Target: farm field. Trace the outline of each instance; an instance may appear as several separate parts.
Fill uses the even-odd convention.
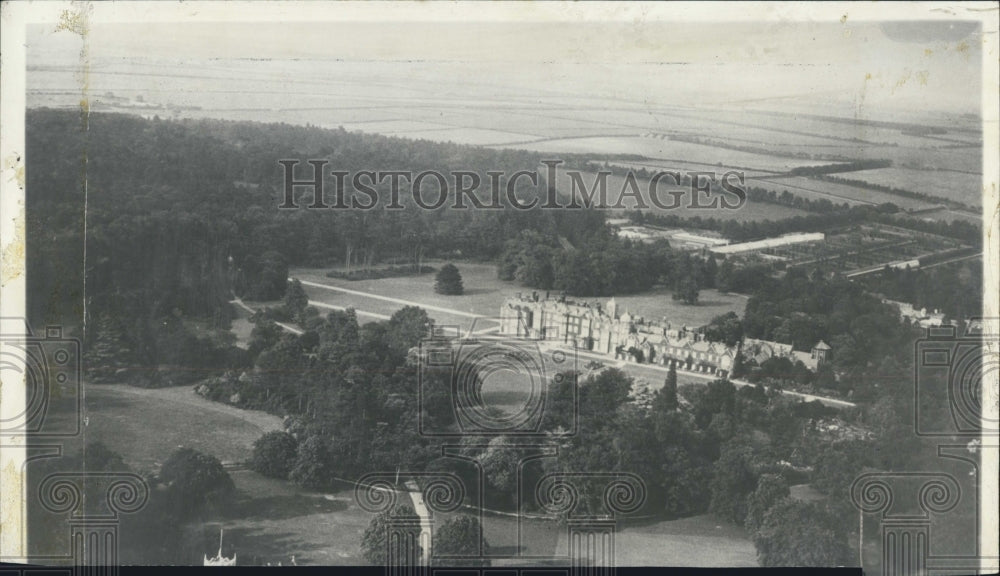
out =
[[[947,221],[949,222],[959,220],[972,223],[983,224],[983,216],[967,212],[954,210],[943,209],[934,211],[922,212],[918,217],[927,221]],[[902,213],[900,216],[906,218],[913,217]]]
[[[414,132],[440,130],[453,128],[452,125],[440,122],[427,122],[402,118],[397,119],[375,120],[342,124],[343,128],[348,131],[359,131],[392,135],[403,132]]]
[[[759,170],[749,170],[734,166],[719,166],[715,164],[700,164],[685,160],[672,161],[668,160],[655,160],[627,161],[608,161],[609,165],[627,168],[637,171],[643,168],[649,172],[664,171],[678,171],[683,172],[704,171],[708,170],[723,173],[730,170],[742,172],[745,177],[764,177],[780,173],[776,172]]]
[[[978,121],[922,115],[917,118],[900,118],[892,119],[899,125],[889,125],[884,122],[872,122],[857,118],[845,119],[813,114],[791,114],[775,111],[749,110],[738,111],[730,110],[718,110],[712,116],[717,122],[760,126],[765,129],[779,131],[787,128],[807,134],[820,135],[833,140],[846,141],[853,146],[860,144],[878,144],[922,148],[942,147],[952,143],[946,140],[974,144],[980,141],[975,134],[978,130]],[[918,135],[910,132],[915,129],[930,129],[945,130],[943,134]]]
[[[699,165],[723,165],[779,172],[798,166],[832,162],[829,158],[890,159],[897,166],[981,173],[981,140],[978,118],[958,114],[894,115],[887,119],[901,124],[868,121],[853,114],[851,108],[831,107],[826,116],[802,112],[818,108],[785,100],[778,108],[763,102],[759,108],[720,104],[697,107],[659,104],[644,98],[582,90],[548,90],[528,97],[520,83],[466,81],[459,89],[441,94],[442,80],[469,77],[466,63],[318,62],[313,60],[273,63],[229,61],[224,64],[214,59],[171,60],[153,63],[137,59],[123,61],[95,53],[91,79],[94,107],[135,114],[182,118],[214,118],[304,124],[434,140],[533,149],[547,153],[580,152],[597,155],[629,153]],[[65,86],[74,86],[75,65],[28,68],[28,102],[30,106],[77,107],[80,93]],[[655,78],[671,67],[637,64],[605,68],[608,77]],[[642,134],[680,134],[759,149],[755,152],[641,137]],[[546,80],[565,70],[547,66],[530,79],[521,68],[511,65],[496,69],[523,81]],[[127,105],[141,95],[149,108]],[[168,93],[159,88],[165,81],[174,88]],[[219,85],[213,90],[204,89],[208,80]],[[795,159],[801,154],[812,155],[816,160]]]
[[[851,153],[845,153],[845,156],[859,160],[891,160],[893,166],[912,169],[954,171],[980,174],[982,169],[981,165],[982,149],[978,146],[951,147],[952,144],[940,142],[929,146],[912,147],[889,145],[859,145]],[[828,149],[803,146],[800,151],[812,154],[827,153]]]
[[[769,123],[753,123],[741,114],[737,117],[728,117],[724,113],[708,115],[700,112],[692,114],[674,113],[671,117],[679,120],[684,129],[683,131],[668,131],[699,138],[717,139],[721,141],[761,147],[766,150],[775,145],[787,149],[779,152],[794,157],[798,155],[796,147],[810,146],[829,147],[835,152],[857,143],[836,135],[822,132],[810,133],[801,130],[797,123],[783,119],[776,122],[772,119]],[[692,131],[688,123],[698,127]]]
[[[758,187],[774,190],[779,194],[786,190],[793,194],[812,199],[826,199],[836,204],[872,204],[893,203],[905,210],[925,208],[934,205],[929,202],[843,184],[812,179],[805,177],[789,177],[785,178],[747,178],[747,186]]]
[[[980,175],[949,171],[916,170],[907,168],[888,167],[879,169],[865,170],[831,175],[832,178],[855,180],[902,189],[960,202],[977,207],[982,205],[982,179]]]
[[[724,220],[750,221],[779,220],[809,214],[797,208],[766,203],[748,201],[740,208],[731,210],[719,208],[707,209],[689,207],[692,201],[691,188],[672,186],[671,178],[662,179],[657,185],[657,199],[669,209],[659,208],[650,202],[649,191],[649,180],[637,177],[638,190],[650,213],[669,214],[684,218],[698,216],[704,218],[709,217]],[[615,205],[622,193],[626,179],[622,176],[611,174],[607,177],[607,206]],[[567,204],[573,191],[572,179],[562,170],[557,169],[556,189],[564,196],[559,202]],[[713,193],[707,195],[699,193],[698,204],[707,205],[715,200],[721,206],[723,196],[729,204],[736,202],[737,198],[733,194]],[[596,178],[596,173],[581,171],[581,177],[588,193]],[[669,191],[680,191],[684,193],[677,208],[672,208],[674,201]],[[635,207],[635,199],[627,198],[622,203],[625,209]],[[579,191],[576,195],[577,204],[583,203]],[[624,190],[628,195],[632,192],[631,187]],[[747,185],[752,185],[751,180],[747,178]]]
[[[529,135],[496,130],[462,127],[455,127],[430,130],[404,131],[391,133],[388,135],[419,140],[424,139],[440,142],[451,142],[457,144],[463,144],[481,146],[503,145],[535,139]]]
[[[431,123],[444,124],[454,128],[499,129],[508,132],[530,135],[521,141],[528,141],[555,138],[571,138],[587,136],[604,136],[637,133],[639,129],[625,124],[615,124],[588,117],[568,117],[564,115],[565,108],[556,103],[544,102],[518,102],[514,101],[485,107],[479,102],[471,103],[467,106],[445,110],[437,110],[429,108],[410,110],[406,113]]]
[[[637,135],[633,137],[619,136],[556,139],[527,143],[515,147],[543,153],[575,153],[601,155],[632,154],[660,160],[677,160],[719,166],[736,166],[752,169],[777,172],[786,172],[794,167],[819,165],[826,162],[771,156],[673,140],[665,140]]]

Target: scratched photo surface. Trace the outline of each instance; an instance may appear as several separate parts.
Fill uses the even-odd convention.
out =
[[[831,5],[805,18],[687,19],[682,10],[622,8],[625,17],[586,16],[610,6],[569,6],[536,15],[457,3],[450,17],[311,18],[302,4],[284,22],[210,21],[178,12],[166,21],[105,19],[100,6],[25,26],[24,202],[26,297],[24,318],[2,335],[24,364],[29,406],[20,433],[28,434],[26,558],[45,565],[182,565],[548,568],[567,574],[627,567],[848,566],[876,574],[969,574],[996,556],[981,536],[997,474],[980,460],[996,446],[997,377],[995,304],[982,288],[997,264],[984,257],[984,228],[996,218],[982,191],[996,177],[984,156],[997,147],[984,132],[985,40],[997,27],[978,13],[930,15],[924,6],[896,5],[889,16],[859,20]]]

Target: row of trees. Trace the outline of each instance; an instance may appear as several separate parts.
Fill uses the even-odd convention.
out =
[[[901,323],[895,310],[864,290],[862,286],[837,276],[828,278],[819,271],[809,274],[800,268],[790,269],[781,279],[768,279],[748,300],[743,319],[743,331],[748,337],[794,344],[795,350],[808,351],[821,339],[834,349],[833,364],[838,372],[855,376],[875,366],[884,359],[898,357],[901,350],[911,350],[914,334],[910,327]],[[857,393],[867,393],[864,378],[849,377]]]
[[[946,264],[925,270],[905,268],[887,268],[879,273],[861,276],[854,281],[874,293],[880,294],[889,299],[912,304],[917,309],[926,308],[930,313],[937,309],[944,313],[947,319],[962,319],[980,315],[983,308],[983,259],[971,259],[950,264]]]
[[[971,206],[962,202],[949,198],[922,193],[887,185],[877,184],[869,181],[850,178],[838,175],[838,176],[819,175],[814,177],[821,180],[837,183],[847,184],[857,187],[885,192],[903,197],[921,200],[938,205],[943,204],[955,208],[977,214],[980,212],[980,206]]]
[[[498,277],[503,280],[516,280],[528,287],[545,290],[556,290],[574,296],[606,296],[646,291],[658,284],[665,284],[673,289],[675,298],[690,304],[697,301],[699,289],[715,287],[717,266],[713,258],[698,258],[685,251],[673,251],[665,240],[650,244],[618,238],[605,227],[597,229],[579,245],[568,249],[561,245],[557,237],[527,230],[506,243],[497,267]]]

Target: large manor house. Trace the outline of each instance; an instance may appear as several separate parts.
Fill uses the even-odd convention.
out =
[[[734,346],[709,341],[700,333],[686,326],[674,327],[667,320],[652,322],[621,310],[613,298],[603,305],[568,301],[564,299],[540,299],[538,294],[519,295],[505,300],[500,313],[500,331],[503,335],[562,343],[575,348],[614,356],[618,359],[665,365],[673,362],[679,369],[727,376],[731,371],[737,354],[742,351],[743,358],[760,363],[772,357],[786,357],[792,362],[801,362],[814,372],[820,363],[828,359],[830,347],[823,342],[817,343],[810,352],[795,351],[793,345],[747,338]]]

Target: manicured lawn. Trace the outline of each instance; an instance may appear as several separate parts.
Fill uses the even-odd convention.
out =
[[[329,278],[324,274],[330,269],[291,269],[288,275],[303,280],[409,301],[491,318],[498,318],[501,304],[505,298],[519,292],[531,292],[517,283],[500,281],[496,277],[495,265],[457,262],[457,266],[462,276],[465,293],[459,296],[444,296],[434,292],[435,273],[403,277],[352,281]],[[310,299],[334,305],[387,315],[391,315],[405,304],[306,286]],[[457,325],[466,330],[473,326],[474,319],[444,312],[428,310],[428,314],[440,325]],[[494,322],[480,320],[475,322],[476,329],[496,326]],[[439,269],[443,262],[427,262],[432,266]],[[370,321],[370,318],[359,317],[359,321]]]
[[[226,519],[192,528],[199,536],[206,553],[210,555],[217,550],[220,525],[225,529],[224,552],[228,557],[236,552],[238,565],[290,565],[293,555],[297,565],[365,565],[360,553],[361,537],[372,515],[356,506],[353,487],[323,494],[302,489],[288,482],[263,477],[251,471],[234,471],[231,475],[237,487],[238,499],[234,510]]]
[[[674,328],[681,326],[698,327],[708,323],[713,317],[732,311],[742,317],[747,301],[747,297],[736,294],[724,294],[712,289],[700,290],[698,304],[688,305],[672,300],[672,291],[663,287],[659,287],[642,294],[615,297],[619,310],[628,309],[632,315],[642,316],[648,321],[661,321],[665,318]]]
[[[616,566],[753,567],[757,565],[755,548],[742,529],[719,521],[707,515],[676,520],[649,522],[638,524],[621,524],[615,535],[614,560]],[[519,548],[517,538],[518,520],[514,517],[486,515],[483,522],[484,537],[495,555],[508,557],[493,561],[494,566],[530,565],[535,564],[568,565],[568,526],[555,521],[530,519],[520,520],[521,540]],[[439,526],[452,515],[445,515],[435,519],[435,526]]]
[[[244,410],[204,399],[196,394],[191,387],[148,389],[119,385],[85,385],[85,401],[87,421],[84,436],[87,442],[100,441],[116,452],[121,453],[130,467],[139,470],[158,470],[159,465],[178,447],[187,446],[215,456],[224,462],[245,461],[250,455],[254,441],[266,431],[281,429],[281,418],[261,412]]]
[[[529,294],[533,291],[514,282],[499,281],[493,264],[456,263],[463,278],[465,294],[458,296],[443,296],[433,292],[434,274],[418,276],[351,281],[325,277],[326,269],[291,269],[290,276],[304,280],[362,292],[495,318],[499,315],[500,307],[504,299],[519,292]],[[717,315],[732,311],[742,315],[746,302],[746,297],[733,294],[722,294],[715,290],[701,290],[698,304],[689,306],[672,300],[670,289],[659,287],[642,294],[615,297],[620,309],[628,308],[633,315],[640,315],[651,321],[666,318],[674,325],[701,326]],[[365,311],[389,315],[402,308],[404,304],[314,287],[305,286],[311,300]],[[428,314],[440,325],[457,325],[467,329],[473,325],[473,319],[440,311],[428,310]],[[476,328],[496,325],[486,319],[476,320]],[[607,298],[576,298],[582,300],[606,302]],[[359,316],[359,322],[370,320]],[[432,266],[439,267],[442,263],[434,262]]]
[[[755,547],[741,528],[727,524],[708,515],[703,515],[678,520],[657,522],[646,525],[628,526],[616,535],[615,544],[616,562],[618,566],[660,566],[664,565],[690,567],[757,567]]]

